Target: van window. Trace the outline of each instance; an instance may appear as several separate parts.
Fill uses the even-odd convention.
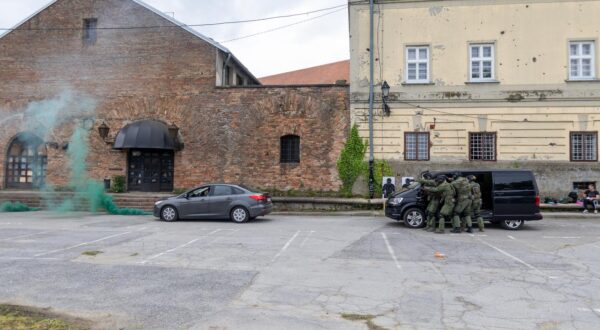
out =
[[[535,190],[532,173],[528,172],[495,172],[494,175],[494,190],[498,191],[507,190]]]

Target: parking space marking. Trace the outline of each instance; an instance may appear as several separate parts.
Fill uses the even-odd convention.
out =
[[[390,244],[388,239],[385,233],[382,232],[381,234],[385,243],[387,247],[387,249],[392,258],[395,263],[395,264],[398,269],[402,269],[402,267],[399,263],[397,258],[395,252]]]
[[[557,278],[546,274],[534,266],[507,252],[489,243],[482,240],[483,239],[477,239],[483,244],[488,246],[506,256],[514,260],[531,269],[546,277],[551,278]]]
[[[125,235],[131,233],[131,231],[121,233],[101,238],[93,241],[81,243],[76,245],[65,248],[59,249],[54,250],[42,253],[36,254],[35,257],[45,256],[46,255],[53,254],[53,253],[66,251],[72,249],[83,246],[96,243],[116,237]]]
[[[272,261],[274,261],[282,254],[283,254],[295,239],[300,233],[302,231],[297,231],[287,242],[275,256],[273,257]]]
[[[582,237],[568,237],[552,236],[543,236],[544,239],[579,239]]]
[[[591,245],[594,247],[598,249],[600,249],[600,246],[596,245]]]
[[[313,230],[308,233],[308,234],[304,239],[300,245],[300,247],[304,247],[304,246],[307,241],[312,235],[315,231]]]
[[[62,260],[59,258],[45,258],[27,257],[0,257],[0,260]]]
[[[508,238],[514,240],[516,240],[513,236],[509,235],[507,235]]]
[[[0,239],[0,241],[6,241],[18,239],[32,237],[34,236],[43,234],[51,232],[52,231],[41,231],[43,232],[38,232],[33,234],[29,234],[12,237]]]
[[[222,230],[223,229],[217,229],[213,231],[188,242],[184,244],[180,245],[176,247],[160,253],[154,255],[146,259],[139,262],[139,264],[144,264],[151,260],[159,257],[172,252],[190,245],[202,239],[218,232]]]

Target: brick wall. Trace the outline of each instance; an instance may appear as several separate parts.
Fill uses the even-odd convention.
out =
[[[64,145],[72,134],[74,125],[81,125],[86,117],[94,121],[89,135],[90,155],[88,159],[90,174],[95,179],[127,174],[127,153],[115,150],[98,136],[97,127],[104,121],[111,129],[109,141],[128,123],[144,119],[154,119],[178,126],[185,149],[175,153],[175,188],[183,188],[208,181],[241,182],[256,186],[289,189],[337,190],[340,184],[335,169],[335,163],[345,140],[349,124],[348,88],[344,86],[216,88],[216,47],[178,27],[163,27],[154,29],[98,30],[98,39],[94,45],[86,45],[82,39],[82,23],[85,18],[98,18],[98,28],[120,26],[166,26],[170,22],[129,0],[86,1],[82,0],[60,0],[13,32],[0,39],[0,179],[4,186],[6,152],[10,141],[17,133],[30,129],[22,112],[34,102],[45,102],[68,90],[75,95],[60,114],[62,123],[41,137],[46,141]],[[66,153],[60,148],[48,148],[47,182],[62,186],[68,182],[69,174]],[[301,135],[301,162],[296,165],[279,165],[279,137],[288,134]],[[95,104],[91,115],[76,111],[83,99]],[[65,30],[38,30],[57,27]]]

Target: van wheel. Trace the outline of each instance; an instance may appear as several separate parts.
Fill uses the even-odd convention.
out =
[[[521,229],[524,225],[524,221],[522,220],[505,220],[500,222],[501,227],[507,230],[517,230]]]
[[[424,226],[426,221],[424,212],[421,209],[417,208],[410,208],[405,212],[403,216],[404,224],[409,227],[414,229],[416,228],[420,228]]]

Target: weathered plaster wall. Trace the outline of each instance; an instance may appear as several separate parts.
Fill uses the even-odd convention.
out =
[[[568,82],[568,45],[571,40],[595,40],[596,54],[600,53],[599,43],[600,29],[596,19],[600,16],[600,1],[509,0],[445,1],[396,1],[380,1],[376,6],[375,20],[376,34],[374,150],[376,158],[392,159],[399,172],[419,172],[421,168],[442,166],[465,167],[511,167],[515,161],[536,169],[547,183],[540,184],[549,192],[571,185],[571,181],[599,180],[598,163],[570,163],[569,133],[575,131],[597,132],[600,127],[600,86],[597,81],[581,82]],[[352,4],[350,8],[351,80],[351,103],[352,121],[358,124],[363,137],[368,138],[369,6]],[[469,84],[469,43],[495,43],[495,67],[497,83]],[[413,45],[427,45],[430,51],[430,83],[417,85],[405,84],[405,48]],[[497,162],[473,163],[468,160],[468,132],[495,132],[497,136]],[[428,131],[431,138],[431,160],[427,162],[404,162],[404,132]],[[391,87],[390,99],[391,117],[382,117],[380,85],[385,79]],[[600,73],[596,58],[596,77]]]

